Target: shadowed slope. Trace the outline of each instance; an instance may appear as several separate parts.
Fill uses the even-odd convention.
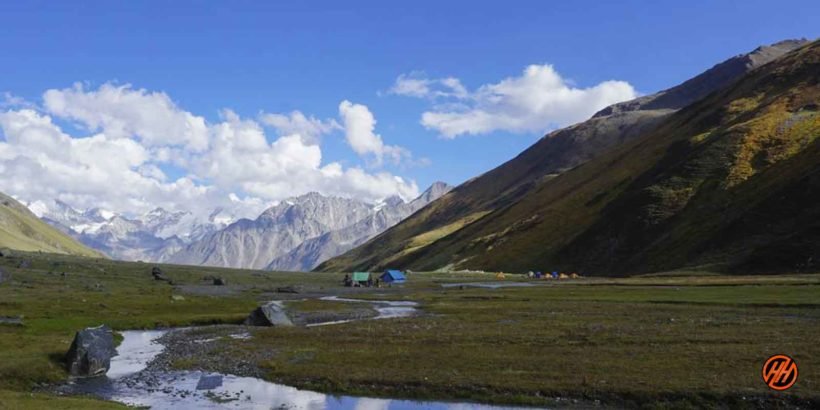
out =
[[[451,253],[431,255],[427,247],[435,244],[435,250],[452,240],[451,236],[463,237],[459,229],[484,226],[484,218],[507,221],[507,233],[495,232],[491,234],[504,236],[512,230],[521,230],[543,218],[526,209],[527,218],[504,218],[506,208],[533,195],[547,187],[554,190],[555,200],[571,193],[575,188],[552,185],[551,180],[556,176],[605,152],[649,133],[678,109],[731,84],[748,71],[760,66],[806,42],[786,41],[771,46],[758,48],[751,53],[734,57],[676,87],[628,102],[616,104],[601,111],[587,121],[549,134],[516,157],[503,165],[465,183],[404,221],[356,249],[324,263],[317,268],[324,271],[381,268],[391,264],[398,266],[434,268],[449,266],[465,266],[457,254]],[[460,227],[420,247],[412,245],[413,239],[431,232],[441,232],[443,227]],[[471,262],[469,266],[488,268],[499,265],[480,265]],[[525,251],[543,254],[541,248]],[[521,265],[521,269],[531,269]]]

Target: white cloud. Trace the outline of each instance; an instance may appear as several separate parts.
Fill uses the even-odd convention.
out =
[[[21,97],[15,95],[7,91],[3,93],[3,99],[0,103],[0,108],[18,107],[19,108],[32,108],[34,104],[31,104]]]
[[[207,150],[208,131],[204,118],[179,109],[176,105],[164,92],[149,92],[143,89],[133,89],[129,84],[118,86],[108,83],[102,85],[95,91],[86,91],[82,85],[78,83],[72,87],[60,90],[55,89],[47,90],[43,96],[45,109],[52,114],[62,118],[78,121],[90,131],[103,131],[111,138],[129,138],[135,136],[147,145],[183,145],[195,151]]]
[[[342,128],[334,119],[330,119],[323,121],[312,116],[308,117],[299,111],[294,111],[288,114],[270,113],[263,113],[260,117],[261,122],[276,129],[280,135],[299,135],[305,143],[313,144],[317,144],[321,136]]]
[[[316,123],[312,117],[290,113],[287,122],[280,122],[277,130],[291,127],[292,133],[276,138],[269,137],[260,123],[252,119],[245,119],[226,109],[217,123],[211,123],[176,106],[165,94],[106,84],[95,90],[86,90],[79,86],[64,90],[49,90],[44,95],[45,109],[17,108],[0,112],[0,190],[29,202],[59,199],[77,208],[99,207],[126,214],[142,213],[159,206],[171,210],[188,210],[205,217],[217,206],[238,217],[254,217],[272,202],[312,191],[373,201],[396,194],[408,199],[418,196],[416,183],[385,172],[372,173],[355,166],[346,168],[337,162],[324,162],[320,145],[305,140],[304,135],[318,136],[328,127],[339,127],[326,122]],[[76,121],[88,131],[88,135],[70,137],[59,125],[58,120]],[[169,177],[166,166],[173,166],[182,176]]]
[[[409,159],[411,155],[407,150],[398,146],[385,145],[380,135],[375,133],[376,119],[366,105],[350,103],[352,102],[345,100],[339,104],[339,114],[344,124],[346,140],[353,150],[360,155],[365,156],[371,154],[376,158],[376,164],[380,165],[385,156],[398,163],[405,158]]]
[[[399,95],[420,98],[437,98],[441,97],[464,98],[468,97],[468,93],[466,89],[457,78],[450,77],[439,79],[430,79],[425,77],[423,73],[419,72],[415,72],[408,74],[400,74],[389,91],[389,93]]]
[[[396,94],[435,99],[436,105],[430,110],[422,114],[421,122],[426,128],[436,130],[444,137],[451,138],[466,134],[483,134],[495,131],[522,132],[544,132],[550,129],[566,126],[586,119],[599,110],[609,105],[635,98],[638,94],[629,83],[622,81],[606,81],[588,88],[575,88],[550,65],[529,65],[519,77],[509,77],[497,83],[484,85],[470,93],[457,78],[429,79],[417,77],[399,76],[391,91]]]

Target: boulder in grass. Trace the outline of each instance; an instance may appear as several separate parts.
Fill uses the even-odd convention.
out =
[[[293,323],[287,314],[286,310],[280,301],[273,301],[259,307],[252,312],[245,321],[244,324],[254,326],[293,326]]]
[[[93,377],[103,375],[110,369],[110,358],[116,355],[114,344],[112,331],[108,326],[102,325],[94,328],[87,328],[77,332],[70,348],[66,355],[66,360],[68,371],[72,376],[81,377]]]
[[[151,271],[152,277],[156,280],[167,280],[167,279],[164,275],[164,274],[160,267],[154,266]]]
[[[154,265],[151,272],[154,279],[154,280],[167,282],[172,285],[175,283],[172,280],[165,276],[164,272],[159,267],[155,266]]]
[[[221,278],[218,277],[213,279],[213,285],[218,286],[224,286],[226,285],[226,281],[222,278]]]
[[[0,284],[10,279],[10,274],[7,273],[4,269],[0,268]]]

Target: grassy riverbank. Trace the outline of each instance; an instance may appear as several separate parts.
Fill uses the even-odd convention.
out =
[[[495,280],[488,274],[414,274],[405,288],[369,289],[340,288],[340,275],[261,272],[210,268],[162,266],[175,285],[153,280],[150,273],[152,265],[50,255],[14,253],[13,257],[0,258],[0,267],[13,278],[0,285],[0,316],[23,316],[23,325],[0,325],[0,408],[53,407],[86,407],[84,400],[29,394],[36,386],[65,379],[61,358],[78,328],[106,323],[115,329],[146,328],[241,321],[261,300],[307,298],[346,291],[348,297],[419,301],[424,315],[412,318],[357,322],[317,328],[272,328],[256,331],[250,340],[226,340],[232,353],[258,357],[258,351],[275,352],[260,365],[271,380],[323,391],[384,396],[474,400],[520,404],[556,404],[555,398],[600,401],[618,406],[697,407],[729,402],[732,406],[753,408],[820,401],[820,346],[815,342],[820,325],[820,275],[750,276],[721,276],[692,272],[615,280],[599,279],[553,282],[533,281],[538,286],[500,289],[440,288],[440,282]],[[760,366],[767,357],[778,352],[793,356],[800,367],[800,381],[787,393],[770,392],[760,379]],[[290,304],[301,311],[324,311],[350,308],[341,302],[309,300]],[[276,293],[277,286],[300,285],[304,293],[294,295]],[[224,277],[229,286],[211,286],[210,276]],[[31,261],[31,267],[17,268],[22,260]],[[197,368],[196,360],[188,360],[185,367]]]

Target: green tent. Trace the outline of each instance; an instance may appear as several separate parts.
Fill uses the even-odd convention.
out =
[[[368,281],[370,277],[370,273],[368,272],[354,272],[352,276],[352,281],[355,282],[366,282]]]

